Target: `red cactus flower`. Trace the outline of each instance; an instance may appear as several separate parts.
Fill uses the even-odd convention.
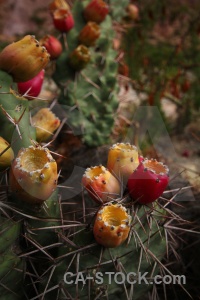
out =
[[[89,49],[85,46],[83,45],[79,45],[70,55],[69,59],[69,63],[73,69],[79,71],[85,68],[88,63],[89,63],[91,56]]]
[[[61,8],[54,10],[52,17],[53,15],[53,22],[56,29],[64,33],[64,32],[66,33],[70,31],[74,26],[74,21],[73,16],[70,10]]]
[[[92,199],[96,201],[98,203],[104,203],[117,198],[120,196],[120,184],[118,180],[104,167],[100,165],[101,166],[90,167],[92,168],[87,168],[83,176],[82,181],[82,182],[84,186],[87,190]]]
[[[109,8],[107,4],[102,0],[92,0],[86,7],[84,10],[83,14],[86,21],[91,21],[95,22],[99,24],[100,23],[104,20],[107,15],[109,11]]]
[[[95,238],[97,242],[105,247],[112,248],[116,247],[123,243],[127,238],[130,230],[130,226],[131,218],[126,211],[126,208],[119,204],[115,205],[111,204],[108,204],[99,210],[96,217],[93,229],[93,233]]]
[[[18,92],[26,98],[30,100],[32,100],[39,95],[41,90],[44,78],[45,71],[43,70],[41,70],[35,77],[25,82],[21,82],[17,84],[18,88]]]
[[[81,31],[79,35],[79,39],[80,43],[88,47],[93,46],[96,40],[99,38],[100,34],[100,29],[99,25],[94,22],[88,22]]]
[[[40,40],[40,44],[45,47],[50,55],[50,59],[57,59],[60,55],[62,52],[62,46],[59,40],[53,36],[51,35],[46,35],[45,37]]]
[[[154,201],[160,197],[167,186],[169,181],[168,173],[169,173],[168,167],[154,159],[148,160],[149,159],[144,159],[137,168],[128,179],[128,189],[130,194],[133,199],[138,201],[138,203],[142,204],[146,204],[150,203]]]

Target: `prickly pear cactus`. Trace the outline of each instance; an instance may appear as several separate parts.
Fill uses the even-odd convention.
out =
[[[10,169],[10,182],[7,181],[8,172],[6,168],[1,176],[1,187],[3,191],[3,196],[1,200],[0,265],[0,293],[5,300],[29,299],[63,300],[68,299],[120,299],[125,297],[129,299],[138,299],[153,285],[153,277],[159,272],[159,268],[167,272],[167,268],[161,262],[166,252],[167,242],[165,237],[167,220],[173,221],[175,215],[157,201],[153,203],[145,202],[141,204],[131,198],[130,191],[124,190],[125,184],[116,174],[116,169],[112,174],[113,181],[111,187],[119,187],[117,191],[106,190],[107,180],[110,175],[111,166],[108,173],[102,166],[96,168],[102,170],[104,178],[101,182],[102,189],[100,194],[117,194],[117,197],[106,197],[94,203],[85,190],[68,201],[58,196],[57,183],[57,177],[50,167],[49,163],[55,164],[55,160],[51,156],[50,151],[35,142],[36,136],[34,128],[30,125],[30,102],[16,93],[16,87],[11,76],[0,70],[0,114],[1,122],[0,135],[10,142],[15,154],[14,160]],[[78,45],[78,36],[85,24],[83,16],[83,10],[88,1],[75,1],[73,8],[75,26],[67,36],[68,47],[57,61],[54,78],[61,90],[59,101],[68,113],[68,122],[89,146],[96,146],[108,143],[114,120],[113,116],[118,105],[118,93],[116,53],[112,48],[112,42],[114,35],[112,24],[113,20],[119,21],[123,13],[122,6],[126,6],[128,1],[119,2],[110,0],[110,13],[100,25],[101,35],[96,44],[96,48],[90,48],[91,60],[83,70],[77,72],[70,66],[70,55]],[[52,185],[48,184],[48,196],[44,199],[35,196],[35,202],[30,202],[31,196],[22,201],[22,194],[28,190],[21,191],[19,183],[23,181],[28,185],[30,189],[42,194],[47,177],[51,177],[53,175]],[[128,219],[123,219],[123,212],[119,217],[108,213],[104,228],[94,226],[103,219],[98,215],[103,213],[105,207],[109,209],[109,205],[117,207],[128,215]],[[128,146],[129,153],[127,157],[117,155],[114,159],[114,163],[128,161],[128,166],[138,165],[142,162],[138,155],[137,161],[130,153],[135,147]],[[152,173],[158,177],[164,171],[162,166]],[[31,155],[23,157],[26,152],[23,148],[29,149]],[[129,173],[130,167],[119,169]],[[94,181],[100,179],[94,171]],[[40,54],[44,55],[45,49],[41,48]],[[40,48],[39,44],[34,42],[34,47]],[[151,168],[153,164],[151,160],[147,167]],[[159,178],[154,180],[155,185],[159,183]],[[57,0],[58,4],[63,4],[62,0]],[[15,176],[12,182],[12,172]],[[44,157],[46,152],[48,160]],[[76,182],[80,186],[82,182]],[[44,201],[38,202],[39,198]],[[21,67],[18,61],[17,66]]]
[[[1,226],[0,240],[1,244],[0,251],[1,255],[0,264],[1,269],[0,276],[1,283],[0,292],[4,300],[13,300],[22,299],[27,292],[32,289],[29,287],[30,283],[30,277],[25,275],[29,272],[29,252],[28,248],[32,248],[33,253],[31,257],[36,257],[38,253],[43,253],[41,248],[47,246],[51,248],[51,244],[58,243],[58,234],[53,227],[60,226],[60,211],[57,190],[45,201],[45,205],[32,204],[23,202],[17,194],[13,194],[12,188],[8,187],[9,193],[3,188],[4,197],[1,203],[3,207],[0,220]],[[10,143],[16,157],[20,149],[29,147],[32,143],[38,145],[35,141],[36,136],[35,132],[35,128],[31,126],[30,117],[31,102],[21,96],[17,93],[17,89],[12,77],[5,72],[0,70],[0,116],[1,122],[0,135],[6,139]],[[5,178],[6,170],[1,173],[1,183],[5,183],[5,188],[8,184]],[[44,260],[39,254],[39,266],[41,267]],[[38,157],[35,164],[42,158]],[[20,178],[15,179],[20,180]]]
[[[75,133],[82,136],[82,140],[89,146],[96,146],[108,143],[114,123],[114,115],[118,106],[118,93],[119,89],[117,79],[117,73],[118,65],[116,61],[117,52],[113,48],[113,38],[115,34],[112,25],[113,20],[119,21],[125,12],[122,5],[125,7],[129,1],[124,1],[118,5],[113,1],[109,1],[110,14],[106,18],[100,25],[100,29],[101,33],[95,47],[90,48],[91,60],[85,68],[80,72],[75,72],[71,67],[69,63],[70,53],[79,45],[78,37],[81,29],[85,26],[86,22],[83,17],[83,12],[84,8],[89,1],[75,1],[72,9],[75,21],[75,26],[67,35],[67,41],[68,47],[57,61],[56,70],[54,74],[54,79],[61,89],[61,93],[59,100],[68,114],[68,124],[73,128]]]

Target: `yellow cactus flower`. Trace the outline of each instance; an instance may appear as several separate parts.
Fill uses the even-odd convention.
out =
[[[57,185],[57,165],[55,161],[51,155],[49,150],[40,146],[35,147],[31,145],[30,147],[21,149],[12,164],[10,174],[10,185],[12,193],[16,195],[20,200],[31,203],[42,203],[49,198],[54,191]]]
[[[14,153],[11,147],[9,147],[10,145],[4,138],[0,137],[0,170],[4,169],[10,166],[12,161],[14,158]]]
[[[108,204],[99,210],[96,217],[93,229],[93,233],[95,238],[97,242],[105,247],[112,248],[119,246],[121,244],[127,239],[130,229],[131,216],[127,213],[126,208],[119,204]]]
[[[9,45],[4,48],[0,54],[0,69],[3,70],[12,75],[14,82],[22,82],[27,81],[31,79],[37,75],[41,70],[45,68],[45,67],[49,61],[50,57],[45,47],[41,46],[34,36],[28,35],[22,39]]]

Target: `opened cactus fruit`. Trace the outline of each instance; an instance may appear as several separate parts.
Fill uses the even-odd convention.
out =
[[[88,47],[92,46],[94,45],[96,40],[99,38],[100,34],[100,26],[94,22],[88,22],[81,31],[79,35],[79,42],[84,45]]]
[[[154,201],[160,197],[167,186],[169,181],[169,171],[168,167],[163,164],[164,163],[159,162],[155,159],[144,159],[140,164],[136,170],[132,173],[128,180],[128,189],[131,196],[136,201],[141,204],[146,204],[150,203]]]
[[[108,204],[99,210],[96,217],[93,229],[94,236],[97,242],[105,247],[112,248],[116,247],[123,243],[127,238],[130,230],[130,226],[131,218],[128,214],[126,210],[126,208],[119,204]]]
[[[57,8],[53,13],[53,22],[56,29],[64,33],[64,32],[66,33],[70,31],[74,26],[74,21],[73,16],[70,10],[62,8]]]
[[[50,56],[47,51],[45,47],[41,46],[34,36],[28,35],[22,39],[5,47],[0,54],[0,69],[3,70],[12,75],[14,82],[22,82],[27,81],[31,79],[37,75],[41,70],[45,68],[45,67],[49,61]]]
[[[12,164],[10,174],[10,185],[12,193],[16,195],[21,200],[31,203],[41,203],[49,198],[54,191],[57,185],[57,165],[55,161],[47,148],[43,148],[40,146],[35,147],[31,145],[30,147],[21,149]]]
[[[118,180],[103,166],[99,165],[101,166],[90,167],[92,168],[87,168],[83,176],[82,181],[83,186],[85,187],[92,199],[99,203],[105,203],[112,200],[120,197],[120,184]]]
[[[50,108],[41,108],[32,118],[32,124],[35,128],[36,126],[36,137],[37,141],[41,142],[45,141],[51,137],[53,133],[60,125],[60,120],[48,109]]]
[[[55,10],[60,8],[67,9],[67,10],[70,9],[70,8],[66,1],[64,0],[56,0],[52,1],[49,5],[49,9],[52,14]]]
[[[69,62],[72,68],[75,70],[79,71],[86,67],[87,64],[89,63],[91,56],[89,49],[85,46],[84,45],[80,45],[75,49],[74,49],[70,55],[69,60]]]
[[[109,149],[107,165],[108,170],[121,181],[125,186],[127,182],[129,177],[138,166],[139,164],[139,160],[138,151],[136,147],[128,143],[119,143],[115,144]]]

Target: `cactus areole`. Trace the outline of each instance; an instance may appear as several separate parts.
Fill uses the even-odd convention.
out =
[[[108,204],[99,210],[96,217],[93,230],[94,236],[97,242],[102,245],[109,248],[113,248],[118,246],[126,240],[128,236],[130,229],[130,224],[131,218],[128,214],[126,210],[126,208],[119,204],[114,205],[112,204]]]
[[[47,148],[42,148],[41,146],[35,147],[31,146],[27,148],[22,148],[13,162],[10,175],[10,186],[13,193],[17,195],[20,199],[30,203],[41,203],[49,198],[54,191],[57,185],[57,165],[55,161]]]
[[[132,173],[128,180],[128,189],[130,194],[133,199],[137,201],[141,204],[147,204],[152,202],[159,198],[162,194],[168,184],[169,178],[169,171],[168,167],[154,159],[144,159],[140,164],[136,170]]]

